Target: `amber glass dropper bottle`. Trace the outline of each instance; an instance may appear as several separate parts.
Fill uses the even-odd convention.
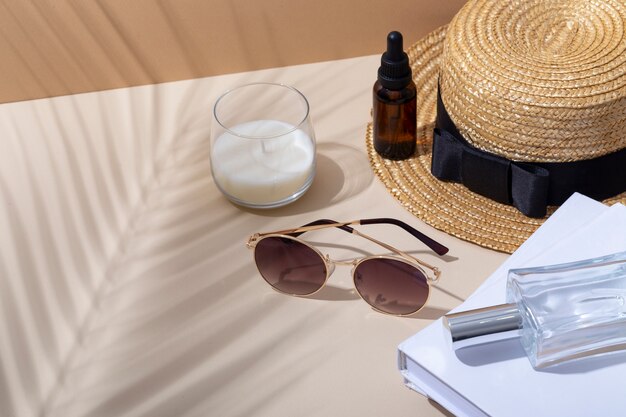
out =
[[[384,158],[396,160],[406,159],[412,156],[415,150],[416,142],[416,86],[412,79],[412,74],[407,54],[403,51],[403,39],[401,33],[394,31],[388,34],[387,41],[387,51],[381,55],[381,64],[378,70],[378,78],[373,88],[373,142],[375,150]]]

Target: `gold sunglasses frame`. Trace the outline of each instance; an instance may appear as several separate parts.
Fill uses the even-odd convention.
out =
[[[323,289],[335,269],[335,265],[352,265],[351,274],[354,287],[360,298],[376,311],[385,314],[401,317],[413,315],[422,310],[428,303],[431,292],[431,285],[439,281],[441,272],[438,268],[418,259],[403,251],[376,239],[353,228],[349,228],[351,233],[366,239],[396,254],[398,256],[380,255],[372,255],[358,258],[348,261],[332,260],[328,254],[324,255],[319,249],[307,242],[291,234],[300,233],[334,227],[339,228],[362,223],[362,219],[346,222],[335,222],[305,226],[271,232],[255,233],[249,237],[246,246],[250,249],[254,250],[259,242],[265,238],[276,237],[290,239],[305,245],[316,253],[324,263],[326,268],[326,276],[322,285],[316,290],[307,294],[294,294],[283,291],[273,286],[263,277],[270,287],[279,293],[304,298],[312,296]],[[408,313],[396,314],[384,311],[369,303],[357,289],[355,273],[359,264],[372,259],[388,259],[403,262],[417,269],[425,276],[428,287],[427,297],[423,305],[416,310]],[[430,275],[425,269],[431,270]]]

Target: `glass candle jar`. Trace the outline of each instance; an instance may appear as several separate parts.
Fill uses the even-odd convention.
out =
[[[315,137],[310,119],[308,101],[302,93],[290,86],[270,83],[256,83],[241,86],[224,93],[215,103],[211,128],[211,148],[210,153],[212,174],[216,184],[223,194],[234,203],[251,208],[274,208],[293,202],[305,193],[312,183],[315,175],[316,149]]]

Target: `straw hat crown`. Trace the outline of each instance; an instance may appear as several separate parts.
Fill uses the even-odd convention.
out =
[[[374,149],[371,123],[366,132],[368,153],[374,171],[396,199],[412,213],[430,225],[467,241],[500,251],[511,252],[521,244],[575,191],[609,204],[626,202],[626,0],[469,0],[448,26],[439,28],[407,49],[417,90],[417,139],[415,155],[407,160],[395,161],[383,159]]]
[[[466,140],[476,148],[515,161],[542,162],[564,162],[595,158],[626,148],[626,3],[621,0],[518,0],[508,1],[478,0],[468,2],[450,23],[443,45],[439,77],[441,97],[450,117]]]

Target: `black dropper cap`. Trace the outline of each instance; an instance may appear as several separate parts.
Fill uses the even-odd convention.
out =
[[[409,85],[412,80],[412,75],[408,57],[403,48],[403,38],[401,33],[397,31],[391,31],[387,37],[387,51],[381,55],[381,65],[378,70],[378,80],[383,87],[392,90],[400,90]]]

